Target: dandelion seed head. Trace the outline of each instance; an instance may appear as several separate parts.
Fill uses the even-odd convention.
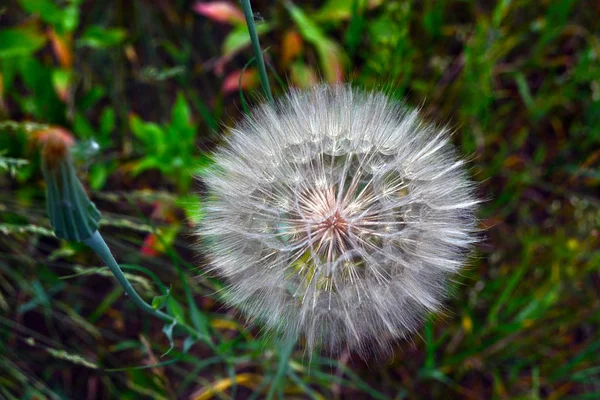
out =
[[[428,312],[439,310],[446,293],[447,279],[460,269],[476,239],[474,214],[478,201],[461,159],[449,141],[448,131],[422,121],[416,112],[378,92],[366,92],[343,85],[333,86],[321,85],[305,91],[293,90],[274,105],[261,105],[230,131],[227,145],[215,152],[215,166],[205,177],[209,193],[205,206],[206,216],[199,230],[211,261],[211,270],[229,282],[225,300],[269,328],[304,338],[309,349],[319,345],[331,353],[346,348],[360,352],[386,352],[394,341],[413,332]]]

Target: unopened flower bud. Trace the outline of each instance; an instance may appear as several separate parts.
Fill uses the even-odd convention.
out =
[[[63,134],[59,133],[48,132],[43,139],[42,158],[42,171],[46,184],[47,212],[53,229],[57,237],[65,240],[80,242],[91,237],[94,232],[98,230],[98,225],[101,215],[93,203],[88,197],[75,171],[70,152],[70,143]]]

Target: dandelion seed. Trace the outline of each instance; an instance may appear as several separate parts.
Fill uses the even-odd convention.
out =
[[[252,320],[259,320],[269,328],[304,338],[308,347],[322,346],[327,351],[335,352],[345,348],[362,352],[385,352],[394,341],[413,332],[428,312],[439,310],[446,293],[446,279],[463,265],[475,238],[475,209],[478,202],[461,160],[450,143],[447,130],[424,123],[414,111],[380,93],[362,91],[345,86],[322,85],[307,91],[293,90],[273,106],[261,105],[232,130],[227,145],[215,154],[215,166],[205,177],[209,190],[204,221],[200,229],[211,263],[211,270],[228,281],[227,302],[243,311]]]

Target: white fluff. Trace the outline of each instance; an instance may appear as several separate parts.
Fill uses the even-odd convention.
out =
[[[227,145],[215,153],[215,166],[204,179],[210,190],[205,205],[206,216],[199,230],[211,263],[211,270],[228,281],[227,303],[239,308],[251,319],[260,321],[273,330],[304,338],[308,347],[322,346],[325,350],[335,352],[345,348],[363,353],[386,351],[393,341],[415,330],[427,312],[438,310],[445,295],[446,280],[463,265],[470,249],[475,240],[475,209],[478,202],[461,160],[450,143],[448,131],[422,122],[416,112],[380,93],[366,92],[343,85],[333,86],[321,85],[307,91],[293,90],[273,107],[267,104],[260,106],[231,130]]]

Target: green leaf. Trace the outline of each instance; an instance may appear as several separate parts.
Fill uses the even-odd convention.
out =
[[[77,135],[78,137],[82,138],[89,139],[93,137],[95,133],[93,128],[86,118],[80,113],[75,113],[73,126],[73,130]]]
[[[224,56],[230,56],[237,52],[245,47],[250,45],[250,39],[246,25],[240,25],[233,29],[227,36],[224,40],[222,48],[222,52]],[[256,25],[257,33],[259,36],[266,33],[270,31],[271,27],[266,23]]]
[[[43,21],[48,23],[54,26],[60,24],[63,18],[63,12],[56,3],[52,0],[17,0],[22,8],[29,13],[38,15]]]
[[[169,341],[170,346],[169,349],[161,356],[163,357],[172,351],[174,347],[173,334],[174,327],[177,325],[177,321],[175,319],[172,324],[163,326],[163,331],[167,337]]]
[[[190,109],[185,97],[182,93],[178,93],[176,102],[173,108],[172,113],[172,127],[178,130],[185,130],[190,128]]]
[[[153,368],[158,368],[177,363],[184,356],[182,355],[179,357],[175,358],[165,361],[154,364],[148,365],[134,366],[130,367],[118,368],[105,369],[105,371],[110,372],[132,371],[137,370],[141,370]],[[164,355],[168,354],[172,350],[170,349]],[[161,399],[161,397],[157,397]]]
[[[350,54],[354,54],[362,39],[366,24],[366,20],[364,14],[364,0],[353,0],[352,5],[352,14],[350,19],[350,23],[346,32],[345,37],[346,46]]]
[[[418,375],[420,378],[431,379],[441,382],[453,388],[456,384],[441,371],[436,369],[423,369],[419,371]]]
[[[291,75],[291,79],[293,83],[297,85],[301,88],[307,88],[315,84],[317,80],[316,74],[314,70],[310,67],[305,64],[303,60],[299,60],[290,65]]]
[[[382,4],[384,0],[328,0],[317,12],[313,17],[317,20],[326,22],[344,20],[350,19],[353,15],[353,8],[358,5],[362,8],[366,7],[370,9],[376,8]]]
[[[352,14],[353,3],[358,0],[328,0],[318,11],[314,17],[319,20],[323,21],[340,20],[349,19]]]
[[[537,296],[532,298],[528,305],[522,309],[515,318],[515,322],[524,322],[529,319],[538,319],[560,299],[561,286],[559,285],[548,288],[543,288],[540,292],[539,299]]]
[[[286,6],[290,15],[294,21],[304,39],[315,47],[319,56],[321,65],[328,82],[336,82],[338,74],[342,67],[342,59],[346,57],[338,44],[328,38],[317,24],[312,20],[299,8],[289,2],[285,2]]]
[[[52,83],[57,93],[66,96],[68,95],[67,91],[68,91],[70,83],[72,82],[73,76],[73,71],[69,69],[65,69],[57,68],[52,71]]]
[[[74,3],[64,9],[62,20],[62,26],[63,30],[67,32],[71,32],[75,30],[79,24],[79,15],[80,11],[77,4]]]
[[[18,0],[19,3],[26,12],[39,16],[41,20],[51,25],[61,33],[74,31],[77,27],[79,23],[79,5],[73,1],[68,5],[62,7],[58,6],[56,1],[52,0]]]
[[[152,301],[152,308],[156,310],[158,310],[165,306],[171,294],[170,289],[167,293],[167,294],[154,297]]]
[[[201,154],[201,155],[193,159],[193,166],[191,169],[194,175],[202,175],[214,165],[214,160],[210,154]]]
[[[115,128],[116,122],[115,124],[116,119],[114,109],[108,106],[103,112],[100,118],[99,134],[103,137],[111,136],[110,135]]]
[[[497,4],[493,12],[492,17],[493,27],[499,28],[503,20],[508,14],[513,0],[500,0]]]
[[[184,322],[185,321],[185,317],[184,312],[182,307],[173,297],[169,297],[167,301],[167,307],[168,313],[174,317],[174,318],[180,322]]]
[[[167,167],[161,163],[160,159],[152,155],[146,156],[135,165],[131,172],[132,176],[134,177],[144,171],[152,169],[157,169],[162,170],[160,169]]]
[[[208,319],[204,313],[199,310],[196,304],[193,300],[193,298],[190,298],[189,305],[190,315],[193,326],[203,335],[203,339],[210,341],[209,327],[210,325]]]
[[[292,18],[298,27],[302,36],[308,41],[315,45],[320,41],[327,40],[325,35],[317,24],[308,17],[302,10],[291,3],[286,3],[286,6]]]
[[[46,42],[46,37],[41,33],[35,30],[22,28],[8,28],[0,31],[0,58],[6,58],[20,56],[31,55],[44,46]]]
[[[119,28],[109,28],[107,29],[97,25],[93,25],[86,29],[81,38],[77,41],[77,45],[81,47],[89,47],[97,49],[109,48],[121,44],[124,40],[126,36],[126,30]]]
[[[503,306],[510,297],[512,293],[522,280],[528,270],[529,262],[529,254],[527,251],[523,259],[522,265],[514,271],[511,271],[511,277],[505,277],[505,281],[502,293],[498,296],[496,296],[495,304],[491,305],[487,317],[489,325],[494,325],[498,323],[498,316],[499,316]]]
[[[93,107],[104,97],[106,93],[104,88],[100,86],[94,86],[78,100],[78,104],[77,104],[79,111],[83,112],[87,111]]]
[[[161,127],[157,124],[150,122],[145,122],[135,115],[130,118],[130,127],[134,135],[143,142],[148,149],[153,149],[154,154],[159,155],[164,152],[165,146],[165,141],[164,139],[165,135]]]
[[[190,336],[185,339],[183,347],[183,354],[186,354],[190,349],[193,345],[193,344],[197,342],[197,339],[191,336]]]
[[[534,100],[525,77],[522,72],[515,73],[515,81],[520,95],[524,103],[528,110],[532,110],[535,104]]]
[[[280,391],[285,383],[287,372],[292,354],[296,344],[296,340],[292,338],[288,337],[282,340],[279,344],[278,349],[279,360],[278,361],[276,372],[267,395],[267,399],[272,399],[276,391]]]
[[[88,180],[89,184],[92,189],[97,190],[101,189],[105,184],[108,177],[108,169],[106,165],[102,164],[93,164],[90,169],[88,176]]]
[[[429,1],[425,3],[425,11],[423,15],[423,26],[432,38],[438,38],[441,34],[441,28],[443,27],[444,17],[443,13],[444,11],[444,2]]]
[[[196,224],[200,222],[202,218],[203,214],[202,210],[199,196],[192,194],[180,196],[176,201],[176,205],[184,211],[187,220],[194,224]]]
[[[568,362],[561,364],[559,368],[551,375],[549,377],[550,382],[556,381],[560,379],[564,379],[570,371],[571,372],[576,366],[576,365],[587,358],[591,355],[592,357],[600,351],[600,340],[594,342],[583,348],[574,355]]]

